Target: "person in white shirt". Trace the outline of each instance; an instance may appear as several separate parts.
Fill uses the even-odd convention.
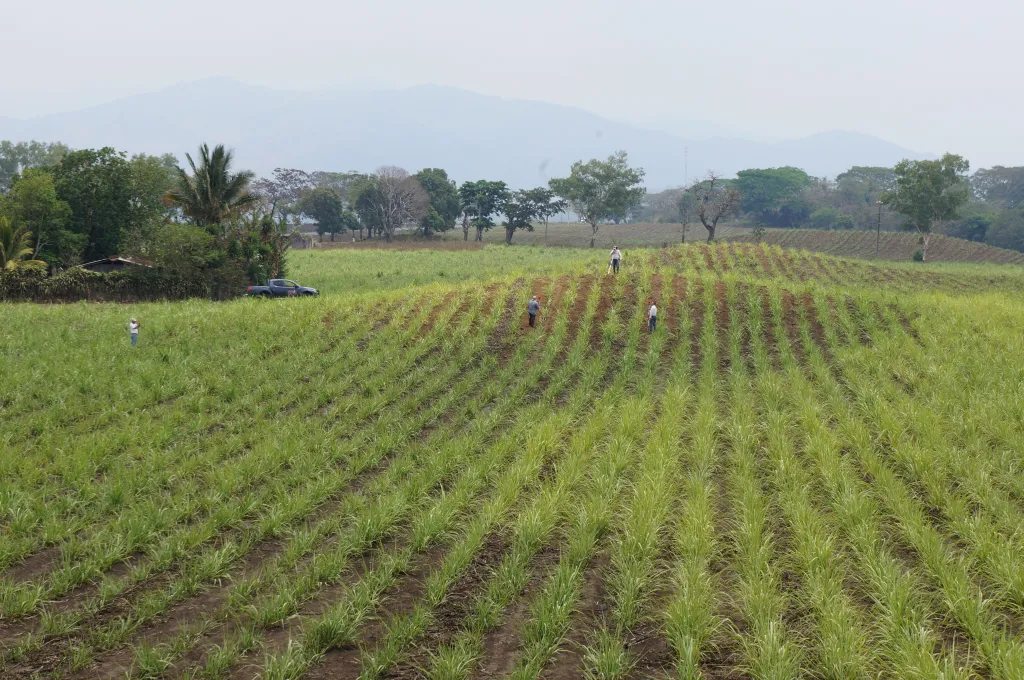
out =
[[[649,333],[653,333],[655,331],[657,323],[657,315],[658,311],[653,299],[648,299],[649,306],[650,304],[647,315],[649,324]]]
[[[622,257],[621,251],[619,250],[617,246],[613,246],[613,248],[610,254],[610,262],[614,273],[618,273],[621,259]]]
[[[131,339],[131,346],[136,347],[140,326],[140,325],[136,318],[132,317],[130,321],[129,326],[130,335]]]

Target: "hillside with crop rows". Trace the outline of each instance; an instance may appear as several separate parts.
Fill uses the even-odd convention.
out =
[[[1024,678],[1024,301],[1024,268],[896,266],[732,242],[626,253],[620,275],[607,275],[603,252],[500,249],[444,253],[296,252],[293,270],[325,294],[313,299],[145,304],[5,305],[0,352],[0,676],[14,678],[740,678]],[[124,326],[130,314],[144,323],[138,348],[128,347]],[[536,294],[543,304],[536,328],[527,325],[526,302]],[[660,308],[657,330],[647,333],[648,299]]]
[[[757,237],[752,232],[729,234],[724,237],[732,241],[761,242],[786,248],[796,248],[843,257],[866,258],[875,258],[877,248],[878,256],[883,260],[910,261],[921,247],[917,233],[884,231],[879,235],[869,231],[835,231],[792,229],[766,229],[763,235]],[[1024,264],[1024,253],[937,234],[931,237],[927,258],[934,262],[963,262],[1005,264]]]

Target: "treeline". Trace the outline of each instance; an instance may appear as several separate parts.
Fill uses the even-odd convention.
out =
[[[814,177],[795,167],[743,170],[733,179],[715,178],[722,190],[735,189],[737,193],[734,208],[722,219],[740,219],[749,224],[779,228],[848,229],[914,229],[914,219],[896,209],[887,196],[892,197],[899,187],[898,166],[892,168],[856,166],[832,179]],[[936,233],[1024,252],[1024,167],[996,167],[980,169],[971,174],[965,160],[949,155],[962,161],[952,172],[956,179],[949,186],[964,196],[956,213],[935,221]],[[668,222],[684,224],[699,223],[699,188],[710,179],[705,177],[690,185],[650,195],[631,217],[637,221]],[[916,162],[904,162],[903,172],[922,166]],[[943,163],[942,159],[923,163]]]
[[[243,292],[248,282],[283,275],[290,228],[266,197],[252,189],[252,172],[232,172],[232,154],[222,147],[201,146],[196,160],[187,154],[187,171],[171,156],[128,155],[111,148],[73,150],[61,144],[0,142],[0,293],[6,297],[54,299],[88,296],[117,297],[131,296],[133,284],[139,296],[183,297],[201,295],[220,298]],[[104,278],[90,277],[75,266],[114,256],[131,258],[139,264],[138,270]]]
[[[350,231],[357,232],[361,238],[382,238],[390,241],[399,229],[410,228],[425,237],[461,227],[465,241],[472,232],[476,241],[482,241],[484,232],[499,226],[504,230],[506,243],[511,243],[516,230],[533,230],[535,222],[544,222],[571,207],[590,224],[595,234],[601,221],[624,219],[644,196],[642,169],[631,168],[623,151],[603,160],[574,163],[568,177],[550,180],[549,186],[511,191],[504,181],[483,179],[463,182],[460,186],[441,168],[427,168],[413,174],[395,166],[385,166],[372,173],[309,172],[292,168],[277,168],[271,178],[261,178],[253,186],[284,214],[314,220],[321,239]]]

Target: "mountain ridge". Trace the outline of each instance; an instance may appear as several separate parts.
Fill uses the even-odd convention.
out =
[[[795,165],[814,175],[831,177],[854,165],[891,165],[900,160],[932,157],[853,130],[821,132],[798,139],[769,142],[727,136],[688,140],[664,131],[614,121],[577,107],[477,93],[459,88],[429,84],[400,89],[355,87],[318,90],[288,90],[248,84],[226,77],[213,77],[125,97],[75,111],[46,114],[26,119],[0,118],[0,139],[62,141],[76,148],[110,146],[133,153],[173,153],[180,158],[204,141],[235,147],[238,165],[266,175],[275,167],[370,171],[382,165],[399,165],[413,172],[423,167],[444,167],[456,181],[481,178],[503,179],[515,187],[535,186],[567,172],[572,162],[626,149],[633,164],[646,168],[646,185],[653,191],[678,185],[711,169],[728,176],[743,168]],[[684,154],[690,171],[684,173]]]

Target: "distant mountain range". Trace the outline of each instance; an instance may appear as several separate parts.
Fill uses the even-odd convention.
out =
[[[289,91],[245,84],[228,78],[211,78],[120,99],[91,108],[22,120],[0,117],[0,139],[61,141],[75,148],[110,146],[131,152],[173,153],[181,159],[202,142],[227,144],[235,149],[238,165],[266,175],[275,167],[296,167],[308,170],[369,171],[383,165],[399,165],[413,172],[424,167],[443,167],[458,181],[481,178],[504,180],[514,187],[533,187],[565,173],[574,160],[606,156],[621,148],[628,152],[632,163],[646,168],[648,189],[655,191],[684,183],[684,161],[691,179],[711,168],[728,176],[743,168],[794,165],[814,175],[832,177],[854,165],[892,165],[904,158],[918,159],[931,157],[862,133],[840,131],[826,132],[795,140],[768,142],[722,137],[689,140],[661,131],[612,121],[579,109],[540,102],[499,98],[441,86],[421,86],[400,90],[344,89],[313,91]]]

